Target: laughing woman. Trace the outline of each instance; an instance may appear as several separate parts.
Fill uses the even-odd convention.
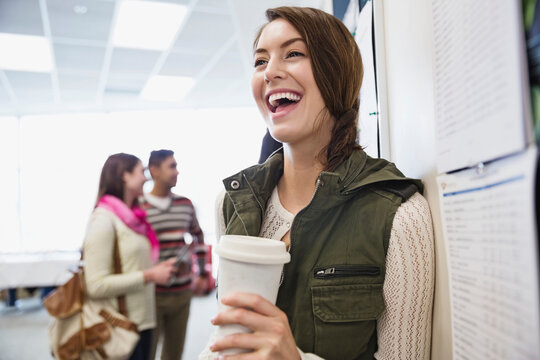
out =
[[[421,181],[407,178],[389,161],[369,157],[356,142],[360,89],[363,73],[361,57],[353,37],[338,19],[322,11],[309,8],[282,7],[266,10],[267,22],[259,32],[254,43],[252,92],[272,137],[283,143],[283,149],[273,154],[264,164],[254,166],[224,180],[226,193],[219,207],[220,233],[260,236],[283,241],[291,253],[291,262],[285,266],[276,306],[251,293],[235,293],[221,300],[233,308],[221,312],[211,321],[215,325],[238,323],[252,329],[251,333],[231,335],[215,341],[200,357],[214,358],[219,351],[230,348],[250,349],[250,353],[229,356],[225,359],[430,359],[431,315],[433,291],[433,239],[430,212],[426,201],[421,194],[423,187]]]

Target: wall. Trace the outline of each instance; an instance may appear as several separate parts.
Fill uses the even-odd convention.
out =
[[[384,72],[379,78],[384,81],[380,85],[382,91],[386,91],[386,109],[381,107],[381,112],[386,112],[388,124],[388,133],[383,135],[382,141],[386,141],[390,151],[390,159],[408,176],[421,178],[426,186],[424,194],[430,204],[434,224],[436,275],[432,336],[432,359],[443,360],[452,358],[452,343],[448,272],[445,246],[443,237],[436,181],[436,162],[435,131],[433,90],[434,86],[433,73],[433,43],[431,17],[431,0],[375,0],[376,21],[382,22],[378,28],[378,36],[383,37],[377,40],[378,54],[385,54],[386,66],[380,70]]]

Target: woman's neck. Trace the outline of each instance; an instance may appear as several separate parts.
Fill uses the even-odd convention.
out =
[[[308,205],[313,197],[316,186],[316,181],[320,173],[323,169],[323,166],[317,158],[317,152],[309,151],[304,152],[293,149],[285,144],[284,147],[284,172],[278,184],[278,192],[282,205],[290,212],[295,214]]]
[[[155,182],[152,190],[150,193],[155,196],[160,197],[165,197],[169,195],[171,191],[171,188],[167,186],[165,186],[156,182]]]
[[[123,200],[123,202],[128,206],[126,207],[131,208],[136,197],[130,194],[125,194]]]

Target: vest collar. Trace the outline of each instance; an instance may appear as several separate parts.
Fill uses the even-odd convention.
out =
[[[378,183],[392,181],[400,181],[413,182],[420,192],[423,186],[419,180],[406,178],[397,168],[394,164],[383,159],[375,159],[370,157],[362,150],[355,150],[349,157],[332,172],[322,171],[319,177],[325,184],[334,187],[330,191],[336,193],[349,194],[364,187]],[[283,173],[283,150],[279,149],[270,156],[265,163],[253,166],[223,180],[226,189],[234,200],[233,193],[244,193],[248,191],[255,197],[263,213],[267,201]]]

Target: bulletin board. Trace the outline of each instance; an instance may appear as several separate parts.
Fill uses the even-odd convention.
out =
[[[453,360],[514,359],[540,359],[540,340],[538,240],[535,206],[536,179],[538,157],[533,135],[521,1],[493,0],[432,0],[432,13],[434,48],[434,93],[437,153],[438,187],[444,237],[449,268],[453,350]]]

